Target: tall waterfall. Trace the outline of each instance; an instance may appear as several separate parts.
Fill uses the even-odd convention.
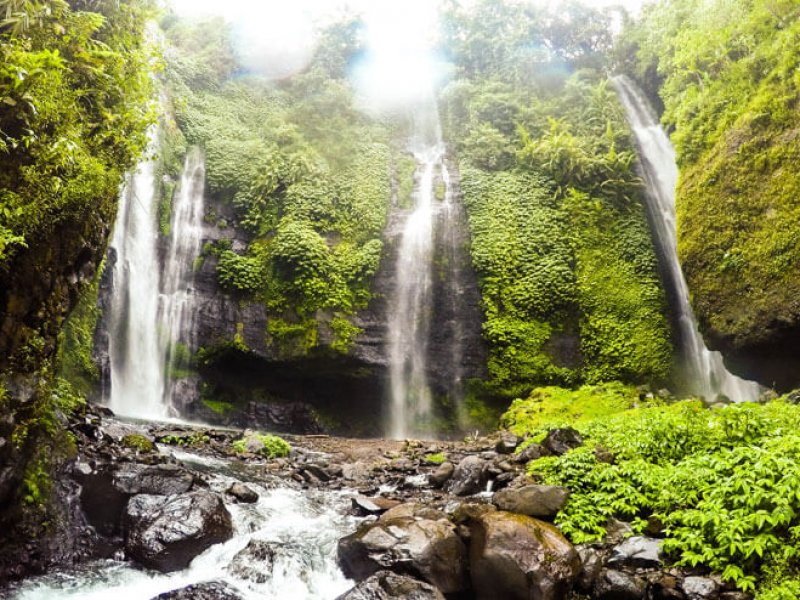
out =
[[[389,303],[388,335],[391,400],[389,435],[394,438],[401,438],[430,429],[430,420],[432,413],[432,395],[428,380],[428,347],[431,331],[434,242],[434,224],[436,215],[446,218],[452,213],[443,205],[451,202],[450,178],[444,160],[444,148],[436,104],[431,98],[415,116],[415,133],[409,146],[418,162],[414,193],[415,206],[405,223],[401,236],[395,274],[396,287],[394,296]],[[445,185],[444,204],[436,199],[437,175]]]
[[[669,288],[675,298],[680,338],[680,348],[691,392],[711,400],[722,394],[734,402],[751,401],[757,399],[761,391],[760,384],[739,378],[728,371],[719,352],[712,352],[706,346],[700,333],[689,299],[689,290],[678,259],[676,236],[675,191],[678,175],[674,150],[668,137],[659,124],[654,112],[643,94],[630,79],[620,75],[613,80],[635,136],[640,158],[642,172],[647,188],[647,208]]]
[[[188,154],[173,206],[170,233],[162,270],[158,250],[159,234],[155,191],[159,183],[155,180],[155,161],[147,161],[141,164],[122,192],[116,225],[111,245],[117,255],[112,277],[114,283],[108,316],[111,387],[108,402],[111,409],[121,415],[156,419],[168,417],[171,413],[170,397],[172,386],[169,367],[175,360],[176,342],[187,342],[183,332],[191,331],[190,291],[193,262],[199,251],[203,209],[203,189],[204,173],[202,156],[196,148]]]

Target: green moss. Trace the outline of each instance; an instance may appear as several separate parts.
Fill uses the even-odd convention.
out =
[[[597,385],[586,385],[574,390],[553,386],[534,389],[526,399],[516,399],[502,417],[501,425],[518,435],[538,436],[551,429],[568,426],[579,427],[584,423],[632,409],[639,403],[639,393],[635,387],[616,382]]]
[[[235,404],[230,402],[217,400],[207,399],[202,400],[203,405],[210,409],[213,412],[218,415],[224,415],[235,409]]]
[[[278,353],[282,357],[306,356],[317,344],[318,326],[317,320],[310,318],[298,323],[291,323],[278,318],[270,318],[267,323],[267,331],[269,343]]]
[[[99,381],[99,369],[93,357],[95,329],[101,311],[97,305],[100,281],[105,267],[105,260],[98,269],[91,283],[84,287],[77,304],[65,322],[58,338],[59,348],[56,363],[59,376],[68,381],[82,395],[86,396],[94,391]]]
[[[150,439],[140,434],[129,434],[122,438],[121,443],[123,446],[142,452],[148,453],[156,451],[156,446]]]
[[[437,465],[441,464],[447,460],[447,456],[443,453],[436,453],[432,454],[429,454],[424,457],[425,462],[432,464]]]

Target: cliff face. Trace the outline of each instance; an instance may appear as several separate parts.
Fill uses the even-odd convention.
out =
[[[800,14],[796,3],[730,3],[716,0],[704,3],[666,2],[652,8],[625,35],[638,51],[634,72],[641,81],[656,69],[662,78],[659,91],[665,107],[662,121],[672,132],[680,173],[676,197],[679,253],[701,329],[711,349],[721,350],[731,371],[784,391],[800,384],[800,359],[794,350],[800,342],[800,246],[796,233],[800,227],[797,198],[800,193],[800,155],[797,145],[800,90],[795,68],[800,54],[796,41],[800,31]],[[678,47],[673,40],[684,40]]]
[[[388,322],[389,300],[394,293],[399,236],[409,211],[397,207],[396,195],[389,212],[380,265],[372,279],[370,303],[350,319],[359,332],[345,350],[331,324],[334,315],[322,309],[316,313],[312,344],[305,335],[280,339],[270,334],[270,314],[262,302],[242,300],[219,286],[218,258],[208,254],[195,276],[197,347],[201,357],[198,374],[183,381],[176,402],[185,415],[222,423],[267,427],[278,430],[313,433],[321,430],[374,436],[382,432],[385,405],[388,398]],[[481,335],[480,297],[469,259],[469,240],[460,201],[455,205],[457,226],[449,231],[440,215],[436,228],[434,264],[439,266],[434,278],[432,321],[435,325],[428,349],[428,377],[434,395],[441,398],[462,395],[464,381],[485,375],[485,350]],[[206,245],[226,240],[234,251],[242,251],[249,242],[246,235],[231,228],[207,224],[203,235]],[[234,217],[223,204],[212,204],[208,209],[228,223]]]

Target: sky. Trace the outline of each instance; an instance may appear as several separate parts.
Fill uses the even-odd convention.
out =
[[[368,59],[357,67],[354,74],[356,84],[365,103],[380,110],[413,102],[428,93],[441,68],[428,48],[435,32],[437,1],[428,0],[165,0],[180,16],[222,16],[232,24],[240,60],[248,70],[273,78],[282,78],[303,70],[312,57],[314,49],[314,24],[332,17],[349,8],[364,14],[367,27]],[[635,15],[646,0],[581,0],[586,4],[596,7],[621,5]],[[530,0],[558,5],[559,0]]]

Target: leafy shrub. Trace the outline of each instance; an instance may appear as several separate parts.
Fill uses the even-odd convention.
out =
[[[796,433],[800,420],[800,407],[777,400],[766,405],[747,404],[709,410],[693,400],[670,405],[646,407],[576,423],[587,439],[586,445],[560,457],[547,457],[531,463],[530,471],[547,483],[567,486],[573,493],[567,505],[555,521],[575,543],[603,538],[607,519],[618,516],[632,522],[635,531],[641,531],[650,517],[663,524],[664,547],[678,565],[705,566],[721,573],[723,578],[746,590],[753,590],[762,576],[762,564],[777,564],[796,569],[800,526],[800,437]],[[612,462],[600,461],[594,449],[599,446],[614,455]]]
[[[284,440],[277,436],[269,434],[257,434],[250,437],[237,440],[232,443],[232,449],[237,453],[242,453],[247,452],[250,444],[254,440],[262,445],[256,452],[268,458],[276,458],[288,456],[291,450],[291,446]]]

